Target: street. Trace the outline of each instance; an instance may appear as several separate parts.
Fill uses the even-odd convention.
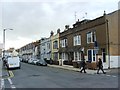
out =
[[[94,74],[86,74],[67,70],[63,70],[63,69],[49,67],[39,66],[29,64],[25,63],[21,63],[21,69],[19,69],[9,70],[10,75],[11,73],[10,77],[4,78],[4,87],[7,88],[117,88],[118,86],[118,78],[117,74],[114,74],[114,76],[105,74],[98,74],[100,75]],[[4,68],[3,71],[5,70]]]

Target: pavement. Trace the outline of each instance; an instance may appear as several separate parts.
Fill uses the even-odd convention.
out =
[[[0,57],[0,78],[2,75],[2,61]]]
[[[63,66],[57,65],[52,65],[48,64],[49,67],[58,68],[65,69],[66,70],[70,70],[78,72],[80,71],[80,68],[74,68],[73,66],[67,65],[61,65]],[[97,70],[86,69],[87,74],[96,74],[97,72]],[[106,69],[104,70],[106,73],[110,73],[111,71],[111,69]],[[103,73],[101,71],[98,72]]]
[[[7,68],[6,70],[4,66],[3,68],[3,63],[0,57],[0,79],[5,77],[8,76],[8,73]]]

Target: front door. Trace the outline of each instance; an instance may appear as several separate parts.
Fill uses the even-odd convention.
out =
[[[88,50],[88,61],[91,62],[92,62],[92,50]]]
[[[102,49],[102,55],[103,67],[104,69],[108,69],[108,62],[106,60],[106,53],[105,49],[106,48]]]
[[[89,49],[88,52],[88,61],[91,62],[96,62],[96,56],[97,58],[96,53],[94,49]]]

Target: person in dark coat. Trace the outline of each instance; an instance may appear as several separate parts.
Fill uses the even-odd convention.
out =
[[[83,70],[85,74],[86,73],[85,68],[86,65],[85,60],[82,60],[80,64],[82,69],[80,70],[81,74]]]
[[[104,75],[105,73],[103,69],[103,66],[101,58],[99,58],[97,66],[98,67],[97,74],[99,74],[99,70],[103,70],[102,71]]]

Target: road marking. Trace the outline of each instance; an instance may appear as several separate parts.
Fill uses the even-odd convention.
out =
[[[13,83],[11,79],[12,78],[8,78],[8,80],[10,84],[11,88],[16,88],[14,84],[13,86]]]
[[[8,79],[9,83],[12,84],[13,84],[11,79],[9,77]]]
[[[8,80],[10,84],[11,88],[16,88],[14,84],[13,86],[13,83],[11,79],[13,76],[14,78],[14,75],[12,71],[8,71],[9,76]]]
[[[113,75],[112,75],[112,77],[118,77]]]
[[[112,76],[110,75],[105,75],[108,76]]]
[[[11,85],[11,88],[16,88],[15,85]]]
[[[5,86],[4,81],[4,79],[1,79],[1,83],[0,90],[4,90]]]
[[[9,77],[14,77],[14,75],[12,71],[8,71]]]
[[[14,75],[12,71],[5,70],[9,73],[8,74],[4,76],[0,76],[0,79],[3,79],[1,78],[6,79],[14,77]]]

